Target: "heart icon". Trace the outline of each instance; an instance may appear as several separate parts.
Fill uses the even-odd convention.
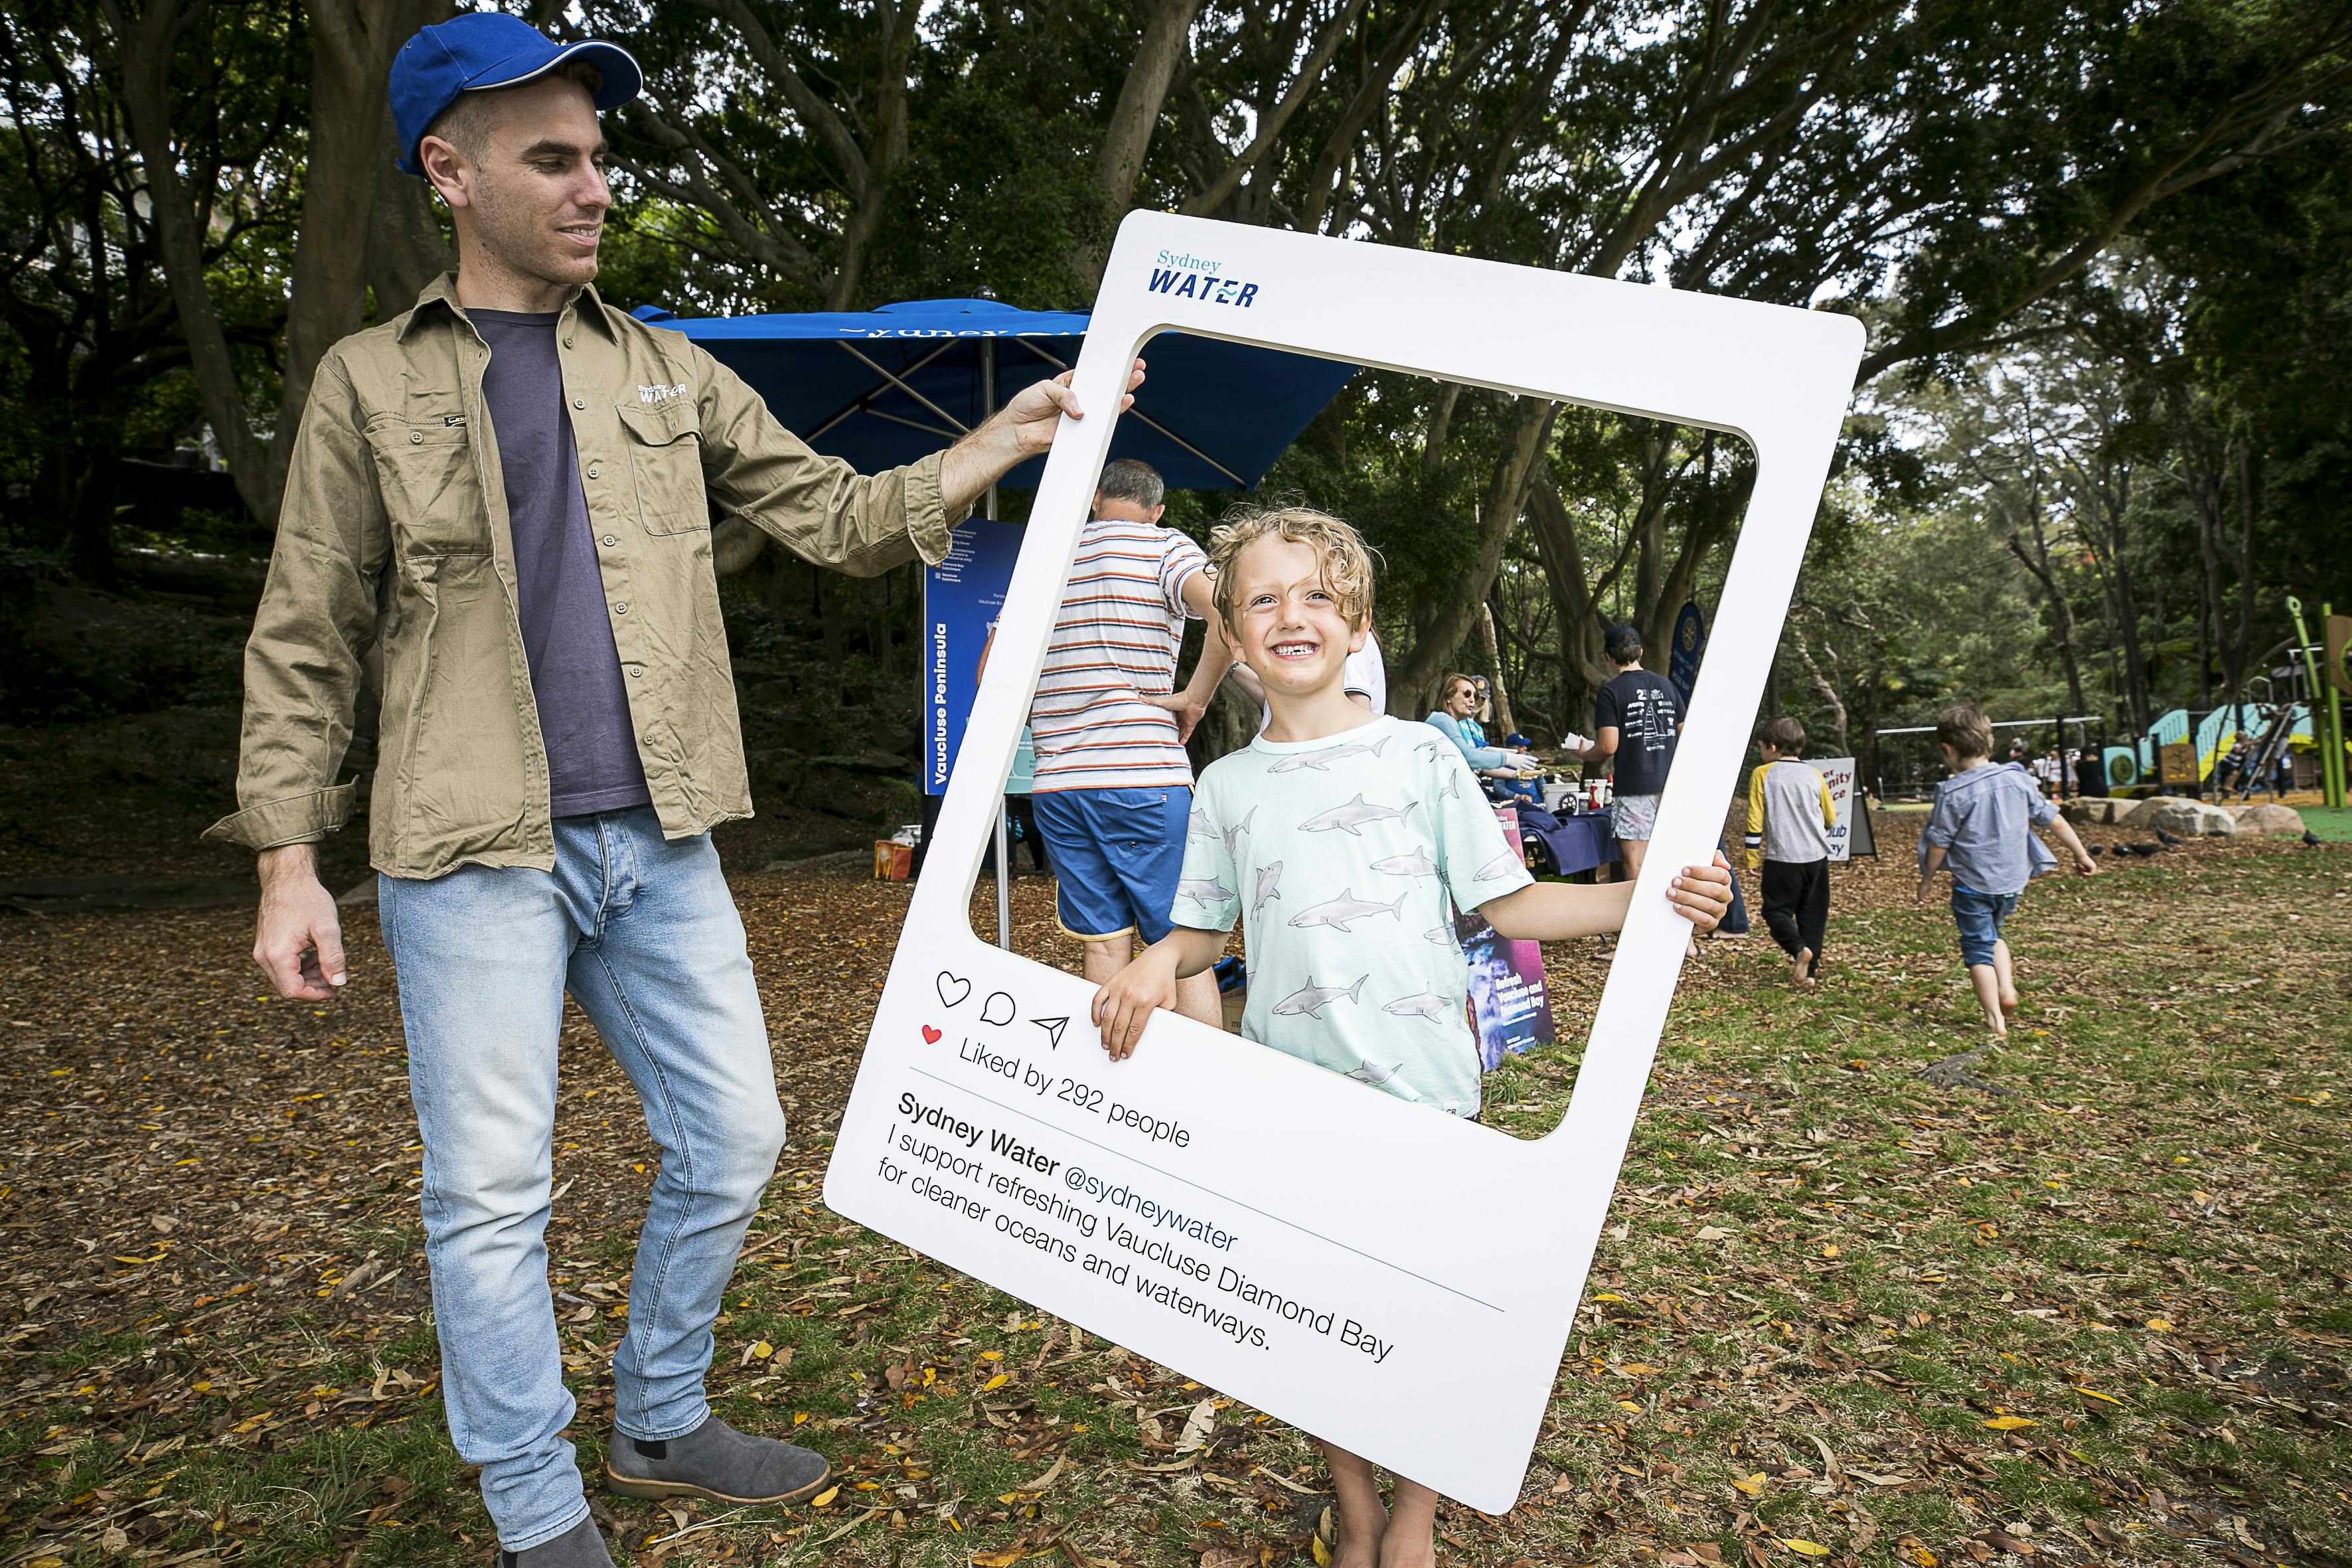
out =
[[[942,1037],[942,1031],[929,1026],[924,1026],[921,1029],[922,1037],[927,1044],[936,1044]]]
[[[943,971],[939,974],[935,983],[937,991],[943,1004],[950,1008],[958,1005],[969,996],[971,987],[971,981]]]

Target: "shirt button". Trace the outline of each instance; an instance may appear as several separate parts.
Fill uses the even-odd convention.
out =
[[[641,677],[644,672],[643,668],[639,666],[631,666],[628,669],[629,676],[633,679]]]
[[[570,336],[566,336],[563,340],[563,346],[568,349],[573,347],[573,339]]]
[[[584,399],[575,397],[572,401],[572,405],[576,411],[584,409],[586,405]]]
[[[609,533],[603,536],[601,542],[604,546],[607,548],[616,547],[617,542],[616,537]]]
[[[412,444],[422,444],[425,438],[422,432],[413,430],[410,437]]]
[[[614,614],[619,615],[625,615],[628,610],[627,603],[617,603],[614,606]]]
[[[587,470],[587,478],[593,480],[600,478],[601,468],[596,466],[591,466]]]

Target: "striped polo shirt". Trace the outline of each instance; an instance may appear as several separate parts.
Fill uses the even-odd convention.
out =
[[[1187,580],[1208,566],[1202,549],[1176,530],[1130,521],[1094,520],[1083,530],[1031,709],[1031,725],[1036,760],[1033,794],[1068,790],[1189,786],[1193,780],[1187,754],[1178,739],[1174,716],[1137,699],[1171,692],[1187,610],[1181,595]]]

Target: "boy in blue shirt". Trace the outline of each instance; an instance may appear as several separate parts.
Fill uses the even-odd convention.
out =
[[[2006,1013],[2019,1006],[2010,953],[2000,930],[2031,877],[2055,868],[2055,859],[2032,829],[2050,826],[2072,853],[2078,874],[2089,876],[2099,868],[2073,827],[2042,793],[2026,769],[2014,762],[1996,768],[1990,760],[1993,741],[1990,721],[1974,704],[1959,704],[1942,710],[1937,724],[1937,742],[1953,776],[1938,784],[1931,816],[1921,837],[1919,899],[1925,900],[1939,869],[1949,869],[1953,879],[1951,902],[1965,965],[1992,1037],[2007,1039]]]
[[[1533,882],[1454,743],[1428,726],[1365,712],[1345,695],[1345,660],[1369,632],[1372,576],[1370,552],[1349,524],[1317,511],[1293,508],[1241,516],[1215,531],[1213,609],[1237,655],[1260,679],[1272,718],[1255,741],[1202,773],[1169,934],[1148,949],[1099,991],[1092,1013],[1113,1060],[1130,1056],[1154,1008],[1173,1007],[1178,979],[1213,965],[1236,919],[1244,921],[1251,982],[1242,1035],[1402,1098],[1465,1117],[1479,1112],[1480,1049],[1466,1020],[1467,964],[1454,939],[1454,909],[1475,909],[1504,936],[1554,941],[1621,930],[1633,889]],[[1398,1476],[1390,1514],[1369,1461],[1327,1444],[1339,1513],[1338,1568],[1415,1568],[1433,1563],[1434,1492]],[[1712,929],[1730,902],[1729,871],[1721,860],[1675,877],[1667,896],[1699,930]]]

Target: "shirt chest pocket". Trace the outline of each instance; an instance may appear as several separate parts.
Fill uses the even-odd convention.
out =
[[[472,457],[465,415],[453,412],[403,419],[383,418],[366,429],[388,515],[395,533],[445,553],[488,552],[487,511]]]
[[[709,518],[701,469],[698,412],[691,401],[679,399],[659,405],[619,405],[617,410],[640,517],[646,532],[663,536],[709,531]]]

